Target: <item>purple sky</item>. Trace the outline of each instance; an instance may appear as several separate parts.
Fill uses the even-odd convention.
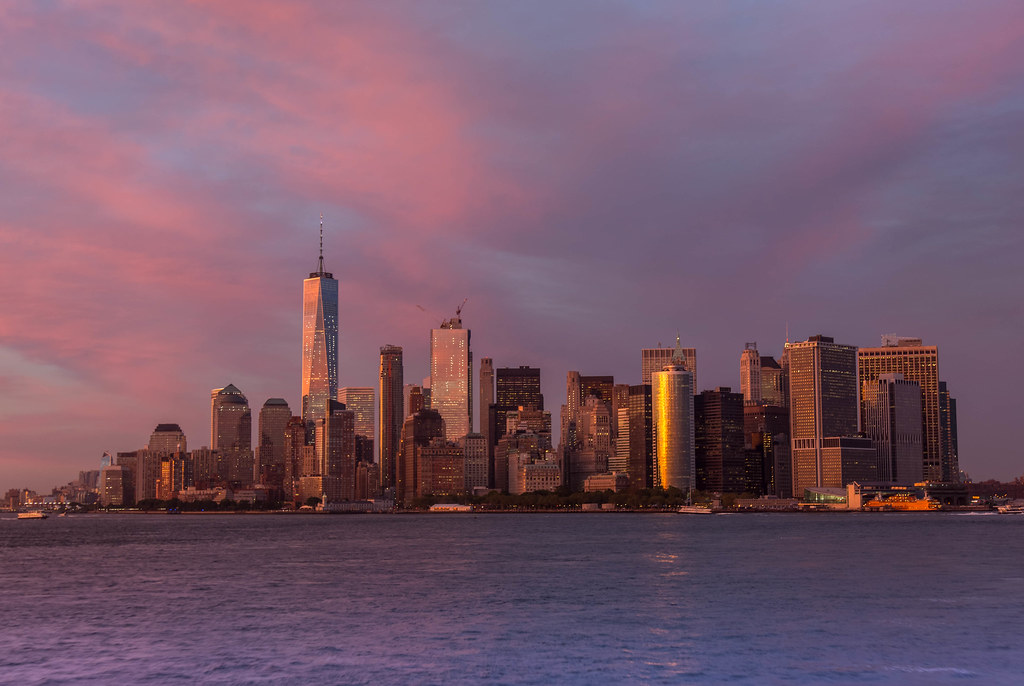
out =
[[[0,485],[48,489],[98,465],[101,452],[141,448],[158,422],[179,422],[194,448],[209,442],[209,389],[232,382],[246,393],[255,412],[272,395],[299,407],[301,281],[316,265],[318,216],[324,213],[326,263],[341,283],[340,384],[376,386],[379,345],[404,345],[407,381],[426,377],[429,330],[468,296],[462,318],[472,331],[474,357],[493,357],[496,366],[539,365],[548,406],[558,410],[568,369],[639,383],[640,348],[681,339],[697,349],[700,386],[737,385],[743,343],[756,340],[763,354],[779,355],[788,329],[793,341],[821,332],[849,345],[875,346],[884,332],[917,337],[940,347],[940,373],[959,402],[960,464],[972,477],[1009,479],[1024,473],[1017,429],[1024,335],[1024,3],[983,1],[742,2],[269,3],[51,2],[0,4]]]

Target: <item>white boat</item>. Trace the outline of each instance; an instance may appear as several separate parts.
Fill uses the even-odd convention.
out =
[[[49,516],[43,512],[39,511],[31,511],[29,512],[20,512],[16,515],[18,519],[44,519]]]
[[[679,507],[677,512],[683,514],[717,514],[710,506],[692,505],[684,505]]]
[[[1001,514],[1024,514],[1024,500],[1016,500],[996,507],[997,511]]]

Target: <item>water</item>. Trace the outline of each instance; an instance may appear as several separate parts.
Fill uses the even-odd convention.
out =
[[[1016,683],[1024,671],[1024,517],[939,514],[871,515],[738,515],[706,516],[597,514],[276,516],[272,515],[83,515],[37,521],[0,520],[0,683],[321,683],[392,684],[441,683],[861,684]]]

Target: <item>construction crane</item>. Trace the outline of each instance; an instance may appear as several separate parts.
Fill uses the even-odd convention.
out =
[[[467,296],[462,302],[456,309],[456,318],[460,318],[461,312],[464,306],[468,300]]]

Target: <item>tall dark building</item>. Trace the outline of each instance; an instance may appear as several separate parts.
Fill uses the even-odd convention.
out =
[[[257,450],[257,476],[259,482],[279,488],[283,483],[285,472],[285,430],[292,417],[291,409],[283,398],[270,398],[264,404],[259,415],[259,444]]]
[[[695,448],[696,486],[698,490],[737,493],[744,492],[746,484],[744,446],[744,397],[742,393],[733,393],[729,387],[720,387],[714,390],[706,390],[695,397]]]
[[[521,366],[517,368],[498,368],[496,374],[496,404],[501,407],[507,407],[511,409],[522,407],[540,410],[544,409],[540,383],[540,369],[527,366]]]
[[[404,411],[403,349],[399,346],[387,345],[380,348],[380,369],[379,373],[380,387],[380,428],[380,486],[382,490],[394,489],[397,478],[397,456],[399,448],[403,421],[405,416]]]
[[[629,475],[631,486],[638,489],[653,487],[654,463],[654,444],[651,384],[641,384],[629,386],[628,405],[628,436],[620,435],[619,440],[627,439],[629,444],[627,471]]]
[[[614,385],[614,376],[584,376],[580,375],[579,379],[581,391],[581,404],[589,396],[593,396],[605,402],[611,414],[612,408]]]
[[[540,382],[540,369],[527,366],[521,366],[517,368],[497,368],[496,373],[495,401],[488,409],[487,434],[489,442],[488,452],[493,461],[494,449],[498,442],[507,432],[507,419],[508,413],[522,408],[538,410],[544,410],[544,403]],[[490,471],[493,476],[497,472],[493,464]]]
[[[325,418],[316,420],[316,450],[322,478],[323,492],[327,502],[350,500],[355,497],[356,463],[355,427],[356,417],[355,412],[347,409],[343,403],[328,399]]]
[[[252,425],[251,412],[246,398],[239,389],[231,384],[221,389],[215,389],[212,405],[212,418],[211,425],[215,444],[211,447],[219,453],[218,474],[221,479],[236,484],[247,484],[253,481]]]
[[[844,471],[844,465],[858,466],[863,462],[855,441],[844,440],[855,436],[859,429],[858,384],[858,356],[857,347],[835,343],[832,337],[815,335],[802,342],[786,344],[789,391],[790,431],[792,450],[794,495],[801,498],[806,488],[821,487],[842,487],[852,479],[855,469]]]
[[[758,495],[772,495],[782,498],[792,497],[792,471],[789,434],[789,411],[783,406],[762,404],[744,406],[744,425],[745,449],[747,453],[747,487],[743,490]]]
[[[941,460],[943,481],[950,482],[957,482],[961,481],[958,457],[957,414],[957,406],[956,399],[950,396],[946,381],[939,381],[939,423],[941,438],[941,446],[942,456]]]

